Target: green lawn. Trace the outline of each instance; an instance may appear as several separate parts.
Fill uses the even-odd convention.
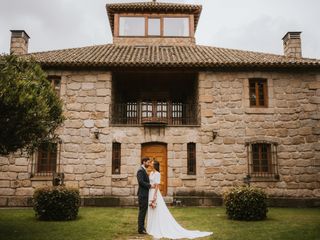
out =
[[[69,240],[95,240],[118,239],[139,239],[139,235],[136,232],[136,228],[137,209],[133,208],[81,208],[77,220],[64,222],[43,222],[35,220],[33,209],[0,209],[0,240],[54,240],[58,239]],[[214,232],[213,236],[203,239],[236,240],[256,240],[260,239],[267,240],[276,239],[287,240],[320,240],[320,209],[303,209],[273,208],[269,209],[268,217],[267,221],[250,222],[232,221],[227,219],[224,208],[219,207],[217,208],[171,208],[170,210],[176,218],[180,224],[189,229],[195,229]],[[149,236],[144,239],[151,239]]]

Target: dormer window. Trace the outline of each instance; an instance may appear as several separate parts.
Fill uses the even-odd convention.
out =
[[[159,18],[148,18],[148,36],[161,36],[161,19]]]
[[[119,32],[120,36],[145,36],[145,18],[143,17],[120,17]]]
[[[166,36],[173,37],[171,36],[180,37],[188,37],[189,35],[189,18],[185,17],[164,17],[164,36]]]
[[[122,37],[190,37],[190,16],[169,16],[165,15],[159,16],[133,16],[127,15],[125,16],[119,16],[119,36]]]

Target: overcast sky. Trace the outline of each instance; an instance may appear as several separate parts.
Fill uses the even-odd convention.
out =
[[[320,59],[320,0],[179,0],[158,0],[158,2],[169,2],[197,4],[203,5],[203,9],[196,35],[197,44],[279,54],[283,54],[282,38],[287,31],[302,31],[302,47],[303,57]],[[0,53],[9,53],[10,29],[24,30],[30,35],[29,52],[34,52],[103,44],[113,42],[105,7],[105,3],[126,2],[138,2],[133,0],[0,0]]]

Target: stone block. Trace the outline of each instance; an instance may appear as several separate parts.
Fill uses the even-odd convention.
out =
[[[88,152],[95,152],[93,153],[103,152],[107,149],[106,148],[105,144],[93,144],[95,143],[87,145],[85,147],[85,151]]]
[[[67,120],[64,122],[64,126],[67,128],[74,128],[78,129],[78,128],[82,127],[83,124],[81,120]]]
[[[28,170],[28,166],[22,166],[10,165],[9,167],[9,171],[14,172],[20,173],[23,172],[27,172]]]
[[[8,198],[8,206],[11,207],[28,207],[32,206],[32,201],[31,197],[25,197],[27,196],[19,197],[15,197],[17,196]]]
[[[15,194],[15,195],[20,196],[32,196],[34,192],[34,189],[32,188],[17,188]]]
[[[1,192],[1,188],[5,188],[10,187],[10,181],[8,180],[0,180],[0,190]]]
[[[94,123],[95,125],[94,120],[88,119],[89,120],[84,120],[84,125],[86,128],[90,128],[94,127]]]
[[[6,207],[8,203],[8,198],[6,197],[0,197],[0,207]]]
[[[73,90],[79,90],[81,87],[81,83],[75,82],[71,82],[73,83],[67,84],[67,88]]]
[[[100,103],[101,104],[96,104],[96,111],[104,112],[108,111],[109,105],[108,104]]]
[[[168,181],[168,185],[172,187],[181,187],[183,184],[182,180],[179,178],[169,178]]]
[[[227,137],[223,138],[223,143],[227,145],[234,144],[235,144],[236,141],[235,138],[234,138]]]
[[[205,174],[214,174],[222,172],[222,171],[221,167],[207,167],[205,170]]]
[[[309,89],[312,90],[320,89],[320,81],[316,82],[309,83]]]
[[[213,101],[214,100],[212,95],[200,95],[199,100],[201,102],[208,103],[212,103]]]
[[[80,150],[80,146],[79,144],[75,144],[67,143],[69,144],[65,144],[63,145],[64,151],[69,152],[79,152]]]
[[[0,188],[0,196],[10,196],[15,194],[15,189],[9,188]]]
[[[115,196],[129,196],[131,192],[131,188],[121,188],[113,187],[112,190],[112,195]]]
[[[75,166],[73,170],[74,173],[77,174],[81,174],[86,173],[86,167],[82,165],[78,165],[80,166]]]
[[[109,176],[109,178],[105,177],[101,177],[103,178],[98,178],[94,180],[94,185],[97,186],[110,186],[111,184],[111,180]]]
[[[15,161],[15,165],[20,166],[27,166],[28,164],[28,159],[26,158],[16,158]]]
[[[310,98],[310,103],[319,104],[320,104],[320,96],[314,96]]]
[[[82,104],[78,103],[67,103],[66,108],[68,109],[66,110],[73,111],[81,111]]]
[[[104,119],[102,120],[96,120],[95,123],[96,127],[101,128],[109,127],[108,126],[108,121]]]
[[[19,180],[25,180],[30,178],[30,173],[18,173],[18,176],[17,176]]]
[[[82,201],[84,206],[88,206],[105,207],[116,207],[120,206],[120,199],[115,197],[86,197],[82,199]]]
[[[110,90],[108,89],[97,89],[96,94],[97,92],[97,96],[106,96],[110,95]]]
[[[87,83],[92,83],[97,81],[97,75],[90,74],[92,75],[85,75],[84,78],[84,82]]]
[[[100,81],[107,81],[111,80],[111,74],[109,73],[104,73],[102,74],[98,74],[97,78],[99,82]]]

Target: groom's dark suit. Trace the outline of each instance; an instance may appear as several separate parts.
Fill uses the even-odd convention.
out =
[[[138,191],[139,210],[138,223],[138,232],[140,233],[144,231],[145,231],[144,222],[145,222],[145,218],[148,206],[148,198],[149,190],[151,186],[150,183],[149,178],[145,169],[141,166],[138,171],[137,174],[137,178],[139,186]]]

